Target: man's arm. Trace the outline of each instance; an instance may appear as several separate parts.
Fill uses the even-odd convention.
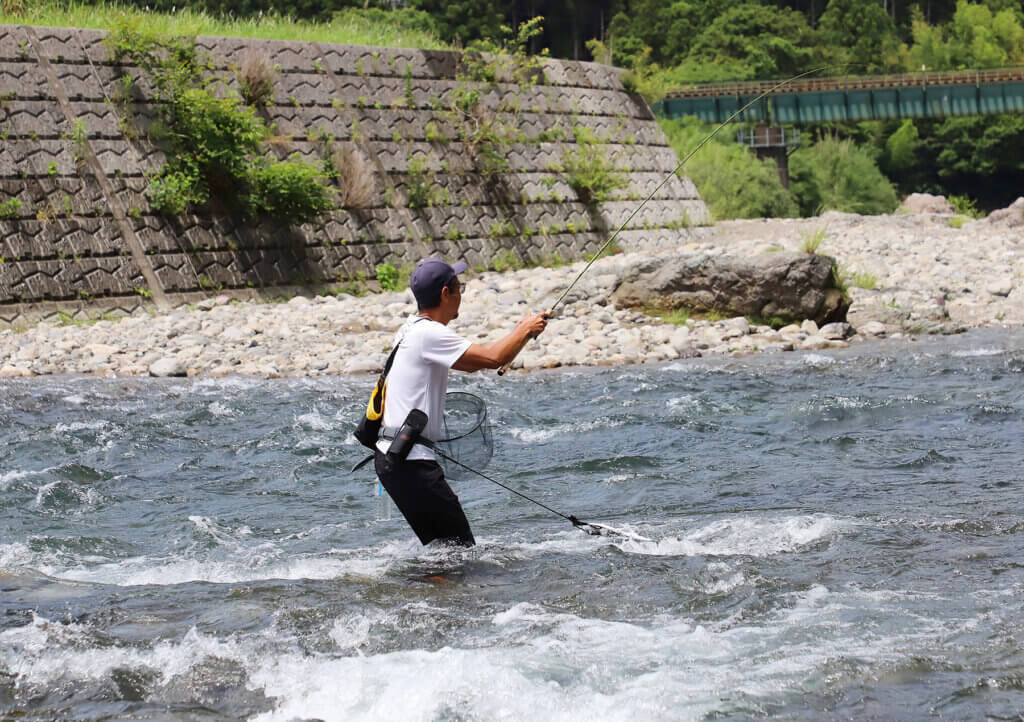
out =
[[[453,369],[465,372],[473,372],[483,369],[497,369],[512,361],[530,339],[538,335],[545,329],[549,313],[545,312],[522,318],[511,333],[499,340],[489,344],[472,344],[452,366]]]

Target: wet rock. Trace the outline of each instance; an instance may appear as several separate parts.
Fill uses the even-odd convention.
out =
[[[364,356],[362,357],[355,357],[348,360],[344,366],[346,373],[374,373],[382,370],[385,359],[379,359],[375,357],[370,357]]]
[[[856,329],[861,335],[877,337],[885,336],[887,332],[886,326],[883,324],[876,321],[871,321]]]
[[[853,328],[849,323],[841,322],[837,322],[824,325],[819,331],[819,335],[827,339],[834,340],[843,340],[849,338],[853,333]]]
[[[159,360],[150,365],[148,369],[149,375],[155,377],[184,377],[187,373],[187,366],[182,361],[175,357],[167,357]]]

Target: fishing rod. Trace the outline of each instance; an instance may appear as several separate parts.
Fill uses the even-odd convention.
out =
[[[556,309],[580,279],[601,256],[604,252],[637,214],[686,163],[724,127],[748,108],[785,85],[807,76],[835,66],[822,66],[799,74],[778,83],[763,92],[740,108],[722,122],[676,165],[618,227],[614,232],[603,244],[556,300],[548,310],[548,317],[553,316]],[[512,362],[510,361],[497,370],[500,377],[505,374]]]
[[[446,454],[434,446],[434,451],[443,458],[485,479],[570,522],[574,527],[579,529],[588,535],[597,536],[622,537],[626,535],[601,525],[581,521],[576,516],[564,514],[489,476],[480,471],[466,465]]]

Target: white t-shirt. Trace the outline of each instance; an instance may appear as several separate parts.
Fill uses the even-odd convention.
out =
[[[405,322],[396,335],[396,342],[399,346],[387,378],[387,388],[384,407],[383,427],[393,429],[400,427],[412,409],[417,408],[427,414],[428,422],[423,434],[427,439],[436,440],[440,437],[449,370],[470,346],[470,342],[438,322],[414,314]],[[434,451],[417,444],[407,457],[412,460],[434,460]],[[386,452],[392,441],[381,439],[378,443],[379,450]]]

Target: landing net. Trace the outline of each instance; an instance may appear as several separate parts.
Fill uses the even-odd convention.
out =
[[[434,443],[438,453],[438,462],[444,470],[446,478],[457,480],[466,478],[472,473],[459,464],[475,470],[485,469],[493,455],[493,438],[485,403],[481,398],[467,392],[448,392],[446,396],[445,411],[442,422],[441,439]]]

